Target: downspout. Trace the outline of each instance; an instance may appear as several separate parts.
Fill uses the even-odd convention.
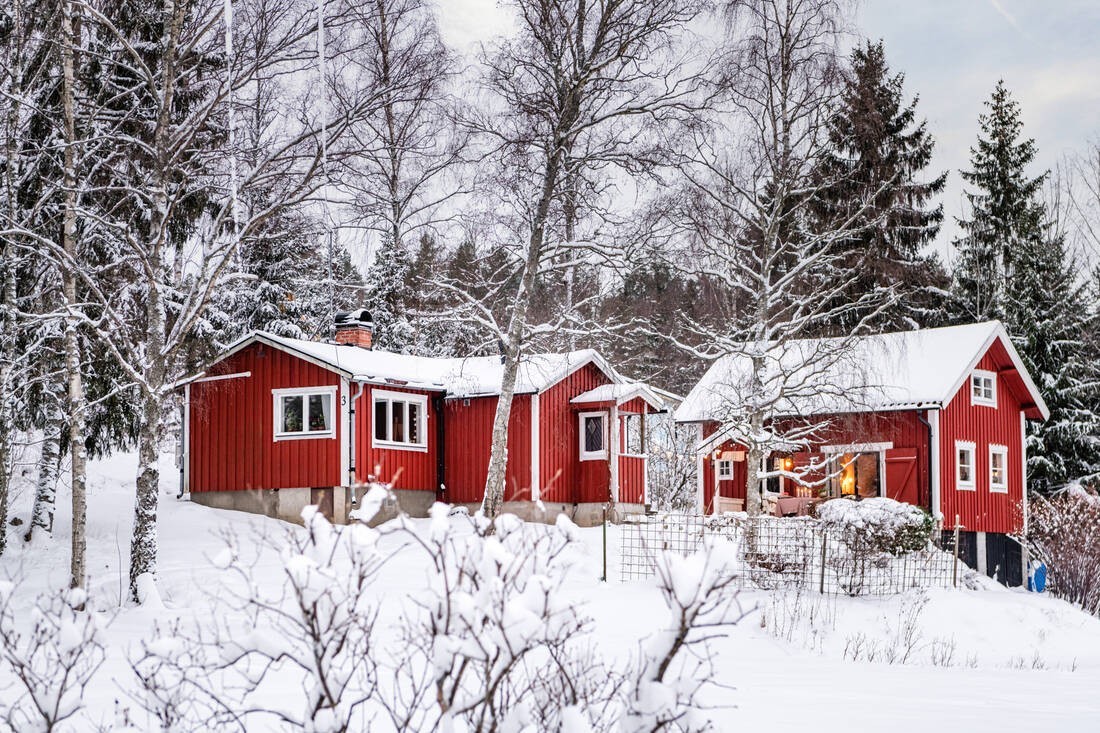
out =
[[[444,421],[445,409],[445,397],[437,396],[433,401],[436,411],[436,450],[437,456],[436,465],[437,480],[436,501],[445,501],[445,455],[444,451],[445,429]]]
[[[190,405],[190,382],[184,386],[184,399],[181,408],[181,438],[180,461],[180,485],[177,499],[181,499],[189,490],[189,455],[190,451],[189,438],[190,427],[189,423]]]
[[[356,458],[356,419],[357,411],[356,406],[365,388],[365,384],[361,382],[355,382],[356,390],[352,395],[349,408],[348,429],[349,440],[348,445],[348,483],[350,490],[350,502],[353,507],[357,505],[356,488],[357,482],[356,477],[357,473]]]
[[[924,417],[920,411],[916,413],[919,421],[926,426],[928,433],[928,450],[927,465],[930,508],[934,521],[942,522],[941,502],[939,480],[939,408],[927,408],[928,418]]]

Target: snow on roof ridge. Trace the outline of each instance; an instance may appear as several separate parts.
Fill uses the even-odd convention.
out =
[[[1002,337],[1014,361],[1019,359],[1000,321],[990,320],[976,323],[862,335],[854,338],[844,358],[811,377],[830,387],[793,396],[778,408],[788,414],[815,414],[889,408],[896,409],[945,404],[994,339]],[[748,368],[743,354],[736,353],[717,358],[674,414],[677,420],[685,422],[721,419],[723,405],[736,404],[736,394]],[[841,341],[837,338],[791,340],[775,358],[780,362],[793,352],[793,359],[812,359],[813,353],[806,353],[817,345]]]

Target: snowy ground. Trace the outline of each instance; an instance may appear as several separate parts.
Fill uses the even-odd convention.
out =
[[[930,591],[925,598],[841,599],[761,593],[743,594],[744,604],[758,609],[718,644],[717,681],[736,689],[713,692],[713,703],[732,706],[715,712],[721,730],[764,729],[775,731],[890,730],[894,733],[935,730],[1004,731],[1031,730],[1100,731],[1100,622],[1055,599],[993,587],[979,591]],[[86,696],[93,720],[111,723],[120,693],[116,681],[126,674],[126,650],[149,633],[154,621],[175,615],[203,618],[209,615],[209,589],[217,585],[219,572],[209,561],[223,548],[226,532],[245,538],[254,532],[277,534],[288,526],[274,520],[199,506],[174,499],[176,475],[169,456],[164,459],[164,493],[161,506],[159,583],[165,609],[118,607],[125,592],[134,464],[133,456],[120,456],[90,467],[88,544],[90,587],[99,607],[110,609],[109,656],[98,683]],[[609,530],[610,583],[600,583],[601,530],[581,530],[591,563],[567,587],[593,618],[600,644],[611,653],[627,655],[664,615],[663,607],[652,581],[617,582],[617,531]],[[69,515],[62,495],[55,538],[32,548],[22,546],[13,527],[8,552],[0,561],[0,575],[21,579],[18,592],[28,607],[34,594],[67,583]],[[381,573],[383,619],[425,580],[428,569],[417,553],[399,553]],[[262,559],[259,575],[275,582],[281,572],[277,556]],[[14,514],[26,519],[31,499],[27,490],[14,501]],[[897,662],[907,649],[908,662]]]

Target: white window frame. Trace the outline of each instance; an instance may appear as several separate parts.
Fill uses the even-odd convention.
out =
[[[998,444],[990,444],[989,449],[989,489],[991,493],[1008,493],[1009,450],[1007,446]],[[1001,469],[1003,482],[999,484],[995,484],[993,478],[993,459],[994,455],[1000,455],[1002,458],[1002,465]]]
[[[319,386],[315,387],[272,389],[273,413],[273,441],[312,439],[335,439],[337,418],[336,409],[336,394],[338,390],[338,386]],[[305,429],[308,418],[308,408],[309,396],[327,396],[330,401],[330,409],[329,413],[331,420],[330,428],[325,431],[309,431]],[[284,432],[280,430],[283,423],[283,397],[301,396],[303,400],[303,430],[296,432]]]
[[[997,374],[991,371],[975,369],[971,374],[970,379],[970,385],[971,401],[973,405],[987,406],[997,408]],[[992,397],[985,397],[983,394],[985,389],[976,384],[980,380],[988,380]]]
[[[600,411],[590,411],[578,413],[579,441],[579,455],[581,461],[598,460],[606,460],[608,457],[608,444],[609,440],[608,427],[608,413]],[[585,419],[596,417],[601,419],[603,428],[603,443],[604,449],[600,451],[586,451],[585,446]]]
[[[715,462],[715,476],[717,480],[732,480],[734,477],[734,461],[727,459],[717,459]]]
[[[403,450],[419,452],[426,452],[428,448],[427,444],[429,429],[428,397],[420,394],[374,389],[371,394],[370,430],[372,447],[393,450]],[[392,402],[397,401],[405,403],[404,423],[407,431],[409,423],[409,405],[418,405],[421,413],[421,421],[420,440],[416,442],[397,441],[390,439],[378,439],[376,432],[376,418],[377,404],[382,401],[389,403],[387,407],[386,434],[392,438]]]
[[[977,470],[976,459],[976,444],[971,441],[955,441],[954,464],[955,462],[955,482],[956,490],[969,491],[975,491]],[[970,455],[971,478],[968,482],[961,479],[961,464],[959,460],[959,453],[964,450],[968,451]]]

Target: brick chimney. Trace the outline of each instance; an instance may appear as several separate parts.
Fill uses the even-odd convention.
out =
[[[358,309],[350,312],[338,313],[335,318],[335,341],[340,344],[346,344],[368,349],[372,349],[372,341],[373,323],[370,313],[364,309]]]

